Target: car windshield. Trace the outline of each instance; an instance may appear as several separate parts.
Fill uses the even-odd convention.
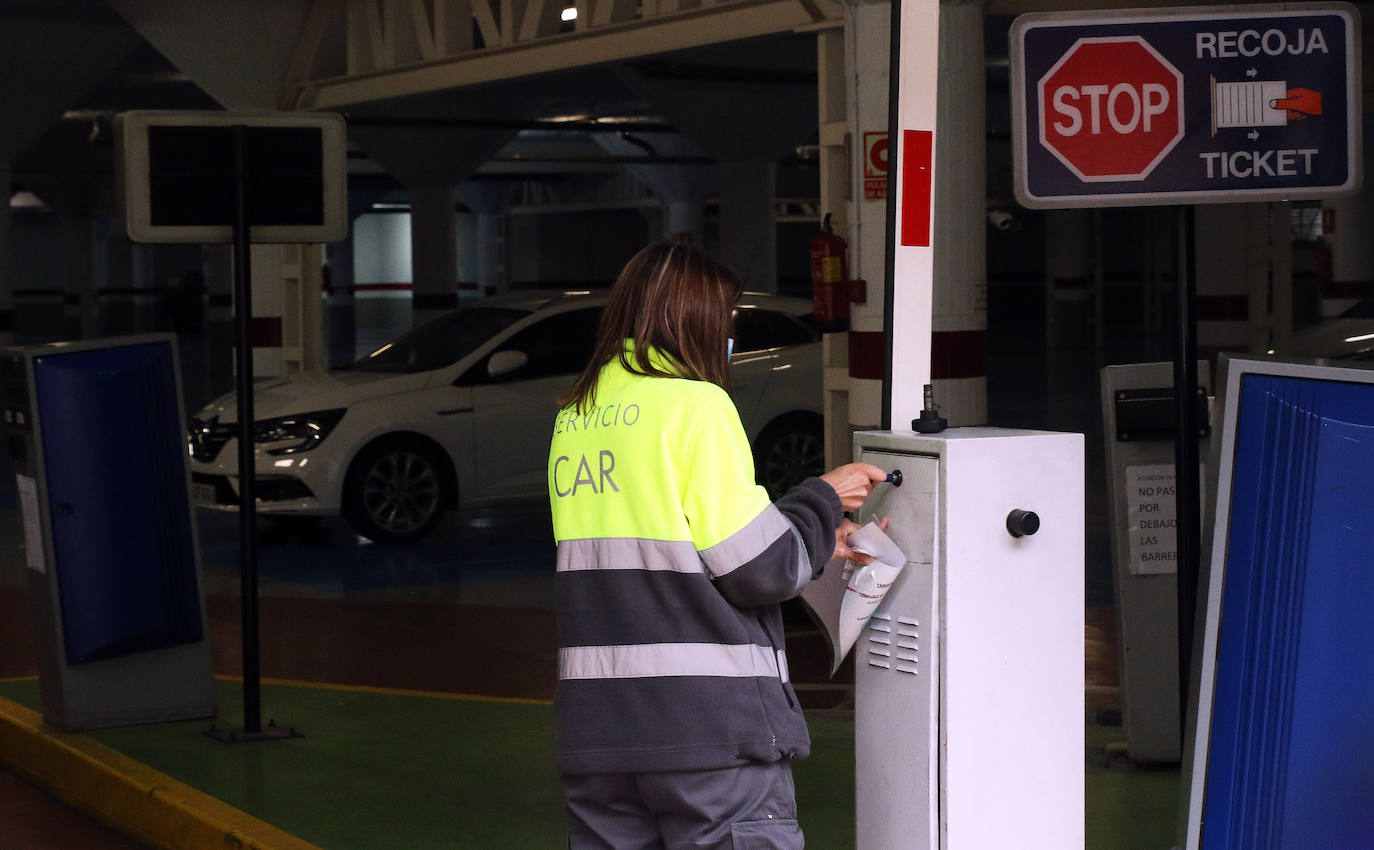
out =
[[[1341,314],[1340,318],[1350,318],[1363,319],[1374,318],[1374,296],[1361,300]]]
[[[382,346],[366,356],[343,368],[360,371],[405,373],[427,371],[450,365],[463,358],[498,333],[528,315],[529,311],[518,309],[474,306],[461,308],[427,323]]]

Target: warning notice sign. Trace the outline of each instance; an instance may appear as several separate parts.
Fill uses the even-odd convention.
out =
[[[1128,508],[1127,514],[1130,549],[1130,571],[1132,575],[1171,573],[1177,572],[1175,469],[1173,464],[1127,466],[1125,485]]]
[[[863,137],[863,162],[864,196],[865,200],[885,200],[887,196],[888,156],[888,132],[864,132]]]

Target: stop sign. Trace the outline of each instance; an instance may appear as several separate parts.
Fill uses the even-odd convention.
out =
[[[1083,181],[1143,180],[1184,135],[1182,74],[1139,36],[1083,38],[1074,43],[1038,82],[1040,143]]]

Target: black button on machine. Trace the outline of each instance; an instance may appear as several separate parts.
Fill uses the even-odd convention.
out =
[[[1006,522],[1007,529],[1012,536],[1017,538],[1034,534],[1040,529],[1040,520],[1037,514],[1027,510],[1017,509],[1011,511],[1008,515]]]

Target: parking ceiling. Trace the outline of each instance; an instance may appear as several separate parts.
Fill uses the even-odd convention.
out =
[[[353,134],[352,172],[380,188],[395,180],[411,185],[444,181],[451,176],[425,164],[448,159],[486,160],[477,177],[551,175],[621,167],[625,156],[609,153],[591,137],[606,130],[588,122],[620,120],[619,132],[646,134],[682,129],[697,143],[684,156],[681,144],[662,162],[706,162],[723,159],[788,159],[796,146],[814,141],[816,57],[813,37],[789,33],[525,79],[416,95],[346,108]],[[292,22],[304,18],[309,0],[275,0],[270,4],[143,0],[0,0],[0,72],[8,84],[0,119],[0,160],[10,160],[15,182],[34,188],[81,180],[95,185],[111,171],[108,117],[129,108],[211,109],[261,104],[261,92],[291,64]],[[196,42],[205,32],[177,41],[178,19],[207,10],[272,10],[253,24],[264,49],[229,68],[209,66]],[[984,4],[989,16],[1050,9],[1104,7],[1107,3],[1066,0],[993,0]],[[1180,4],[1131,0],[1131,6]],[[411,148],[391,143],[397,136],[410,140]],[[647,157],[656,155],[652,145],[640,145]]]

